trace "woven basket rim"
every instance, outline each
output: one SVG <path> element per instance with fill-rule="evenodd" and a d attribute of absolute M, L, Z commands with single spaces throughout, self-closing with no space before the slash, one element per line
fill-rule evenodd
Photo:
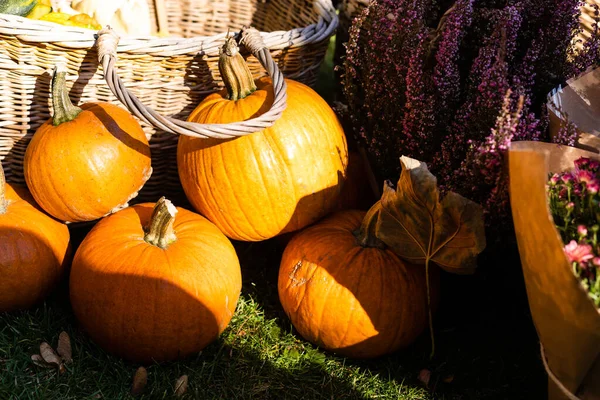
<path fill-rule="evenodd" d="M 19 16 L 0 13 L 0 34 L 10 35 L 23 42 L 38 43 L 50 43 L 64 48 L 79 49 L 86 49 L 94 47 L 97 31 L 88 29 L 61 25 L 47 21 L 34 20 Z M 121 52 L 173 56 L 200 52 L 207 55 L 217 55 L 227 31 L 218 34 L 186 38 L 180 37 L 166 37 L 130 35 L 120 35 L 117 51 Z M 268 50 L 277 50 L 287 48 L 304 46 L 327 39 L 332 35 L 339 23 L 338 15 L 330 0 L 314 0 L 314 9 L 318 17 L 318 22 L 306 26 L 294 28 L 286 31 L 282 30 L 268 32 L 260 31 L 261 36 Z"/>

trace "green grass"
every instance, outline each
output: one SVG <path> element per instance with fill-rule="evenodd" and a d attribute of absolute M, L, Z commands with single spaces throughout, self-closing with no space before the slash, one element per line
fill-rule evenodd
<path fill-rule="evenodd" d="M 443 276 L 443 301 L 436 320 L 437 355 L 433 360 L 428 360 L 429 344 L 427 331 L 408 349 L 379 359 L 360 361 L 342 358 L 318 349 L 303 340 L 294 330 L 279 304 L 276 285 L 279 260 L 283 249 L 275 240 L 253 244 L 236 243 L 243 271 L 243 291 L 234 318 L 222 336 L 198 355 L 184 361 L 148 366 L 148 383 L 142 399 L 173 399 L 174 383 L 183 374 L 189 375 L 189 386 L 186 398 L 201 399 L 396 399 L 404 400 L 435 399 L 542 399 L 545 393 L 545 381 L 537 353 L 536 338 L 523 301 L 523 290 L 508 292 L 506 300 L 499 297 L 513 279 L 507 277 L 505 282 L 485 273 L 470 277 Z M 46 303 L 28 311 L 0 315 L 0 399 L 127 399 L 137 364 L 129 363 L 105 353 L 79 329 L 68 302 L 68 287 L 65 282 Z M 61 330 L 67 331 L 72 339 L 74 361 L 63 375 L 35 366 L 29 358 L 39 351 L 39 344 L 45 340 L 55 347 Z M 431 386 L 427 389 L 416 379 L 422 367 L 432 370 Z M 492 279 L 494 285 L 486 288 L 481 284 L 483 279 Z M 451 383 L 442 381 L 449 376 L 454 377 Z"/>

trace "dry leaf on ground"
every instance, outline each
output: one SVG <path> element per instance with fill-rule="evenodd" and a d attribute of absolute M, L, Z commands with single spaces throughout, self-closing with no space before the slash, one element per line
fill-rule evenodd
<path fill-rule="evenodd" d="M 57 352 L 65 363 L 69 363 L 72 362 L 72 351 L 70 339 L 69 335 L 64 331 L 60 333 L 58 343 Z"/>
<path fill-rule="evenodd" d="M 147 383 L 147 370 L 143 367 L 139 367 L 136 371 L 135 376 L 134 374 L 133 382 L 131 390 L 131 395 L 138 395 L 142 393 Z"/>
<path fill-rule="evenodd" d="M 431 371 L 427 369 L 423 369 L 419 372 L 418 379 L 419 381 L 423 383 L 426 387 L 428 387 L 431 376 Z"/>
<path fill-rule="evenodd" d="M 175 388 L 175 395 L 178 397 L 182 396 L 186 391 L 188 386 L 188 377 L 187 375 L 183 375 L 176 381 Z"/>
<path fill-rule="evenodd" d="M 51 346 L 45 342 L 40 343 L 40 354 L 43 360 L 47 363 L 58 368 L 59 373 L 63 374 L 66 370 L 62 361 Z"/>
<path fill-rule="evenodd" d="M 46 363 L 48 362 L 45 362 L 42 356 L 38 354 L 35 354 L 31 356 L 31 359 L 34 364 L 40 367 L 47 368 L 53 368 L 56 366 Z"/>

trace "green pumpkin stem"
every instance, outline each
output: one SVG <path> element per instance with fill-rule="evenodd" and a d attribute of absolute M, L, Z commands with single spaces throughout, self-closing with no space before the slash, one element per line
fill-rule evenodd
<path fill-rule="evenodd" d="M 242 99 L 254 92 L 257 88 L 255 84 L 254 79 L 246 62 L 240 53 L 236 42 L 233 37 L 228 37 L 224 45 L 220 50 L 219 64 L 218 64 L 220 74 L 228 93 L 228 98 L 233 101 Z"/>
<path fill-rule="evenodd" d="M 384 243 L 376 237 L 376 226 L 380 210 L 380 204 L 378 201 L 367 213 L 364 218 L 359 229 L 354 232 L 354 236 L 356 237 L 358 243 L 361 247 L 378 248 L 382 249 L 386 247 Z"/>
<path fill-rule="evenodd" d="M 0 215 L 6 213 L 7 207 L 7 201 L 5 195 L 6 188 L 5 187 L 6 185 L 6 181 L 4 171 L 2 166 L 0 163 Z"/>
<path fill-rule="evenodd" d="M 66 89 L 66 75 L 67 73 L 65 64 L 60 63 L 56 65 L 53 74 L 51 84 L 51 88 L 53 109 L 54 113 L 52 119 L 53 126 L 57 126 L 62 123 L 70 121 L 76 118 L 82 110 L 82 109 L 72 104 Z"/>
<path fill-rule="evenodd" d="M 145 235 L 144 240 L 148 243 L 163 249 L 165 249 L 177 239 L 173 227 L 177 210 L 175 206 L 168 200 L 163 197 L 161 197 L 154 206 L 153 212 L 150 221 L 145 230 Z"/>

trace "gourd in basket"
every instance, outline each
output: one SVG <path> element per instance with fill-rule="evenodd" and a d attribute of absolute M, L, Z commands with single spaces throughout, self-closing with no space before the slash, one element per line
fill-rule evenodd
<path fill-rule="evenodd" d="M 106 102 L 90 102 L 77 107 L 72 104 L 66 91 L 64 66 L 60 64 L 56 67 L 52 80 L 52 99 L 54 115 L 37 129 L 26 150 L 24 161 L 24 174 L 27 185 L 38 204 L 47 212 L 58 219 L 68 222 L 79 222 L 95 220 L 124 206 L 135 196 L 151 175 L 150 152 L 148 141 L 140 125 L 127 110 Z"/>
<path fill-rule="evenodd" d="M 348 149 L 343 129 L 332 109 L 314 90 L 301 83 L 286 78 L 287 90 L 287 107 L 273 126 L 251 134 L 233 139 L 201 139 L 181 135 L 179 140 L 177 154 L 179 176 L 186 195 L 193 206 L 214 223 L 230 238 L 247 241 L 258 241 L 300 229 L 316 221 L 331 211 L 338 200 L 348 163 Z M 226 89 L 206 97 L 190 115 L 188 121 L 207 124 L 224 124 L 245 120 L 265 113 L 273 103 L 274 91 L 271 79 L 265 78 L 254 80 L 233 38 L 228 38 L 221 51 L 219 68 Z"/>

